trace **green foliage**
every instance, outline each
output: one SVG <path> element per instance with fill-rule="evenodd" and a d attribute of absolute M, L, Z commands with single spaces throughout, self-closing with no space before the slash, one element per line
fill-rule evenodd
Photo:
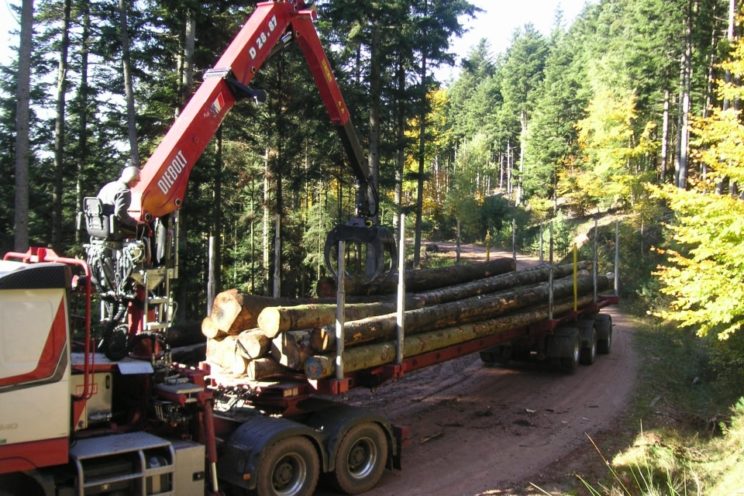
<path fill-rule="evenodd" d="M 694 129 L 697 140 L 697 156 L 710 168 L 706 176 L 698 178 L 693 189 L 688 191 L 668 187 L 655 189 L 655 194 L 667 202 L 674 216 L 668 226 L 670 242 L 665 251 L 667 259 L 657 272 L 662 285 L 662 292 L 670 297 L 669 308 L 657 311 L 658 315 L 695 329 L 701 337 L 713 332 L 721 339 L 726 339 L 744 327 L 744 203 L 740 197 L 713 194 L 716 182 L 728 177 L 737 182 L 744 179 L 744 129 L 739 111 L 718 109 L 709 117 L 698 121 Z M 739 40 L 726 66 L 735 78 L 744 75 L 744 42 Z M 723 92 L 731 96 L 744 92 L 744 87 L 730 83 L 723 85 Z"/>
<path fill-rule="evenodd" d="M 633 320 L 635 347 L 644 366 L 640 370 L 639 384 L 635 406 L 628 420 L 628 428 L 635 433 L 615 456 L 604 455 L 604 446 L 594 446 L 609 470 L 604 479 L 599 481 L 578 474 L 580 485 L 594 495 L 733 494 L 744 482 L 744 462 L 740 455 L 744 446 L 744 403 L 741 376 L 734 378 L 728 374 L 729 370 L 720 368 L 715 358 L 716 350 L 723 348 L 717 338 L 701 340 L 692 333 L 646 320 Z"/>
<path fill-rule="evenodd" d="M 672 244 L 665 252 L 667 256 L 667 263 L 659 268 L 657 274 L 662 284 L 662 292 L 671 297 L 670 309 L 657 312 L 661 317 L 674 320 L 685 326 L 693 326 L 701 336 L 714 331 L 723 339 L 740 330 L 744 321 L 744 205 L 740 199 L 724 196 L 717 196 L 691 191 L 683 191 L 668 187 L 657 190 L 657 194 L 666 199 L 676 215 L 669 227 Z"/>

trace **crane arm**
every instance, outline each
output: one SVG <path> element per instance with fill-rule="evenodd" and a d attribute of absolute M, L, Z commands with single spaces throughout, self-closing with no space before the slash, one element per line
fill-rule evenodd
<path fill-rule="evenodd" d="M 147 221 L 166 215 L 180 208 L 183 202 L 191 170 L 229 111 L 241 96 L 253 96 L 249 85 L 275 48 L 281 44 L 287 35 L 291 35 L 298 44 L 307 62 L 331 121 L 339 130 L 351 167 L 359 182 L 364 197 L 369 186 L 369 173 L 358 137 L 350 119 L 349 111 L 314 27 L 315 10 L 305 8 L 303 0 L 261 2 L 212 69 L 206 73 L 204 80 L 146 164 L 141 172 L 141 181 L 134 190 L 130 211 L 136 218 Z M 376 215 L 377 199 L 374 193 L 371 198 L 356 205 L 363 215 Z"/>

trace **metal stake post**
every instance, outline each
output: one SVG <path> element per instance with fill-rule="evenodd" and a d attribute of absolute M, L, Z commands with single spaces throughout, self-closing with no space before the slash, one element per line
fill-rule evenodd
<path fill-rule="evenodd" d="M 512 256 L 516 266 L 517 257 L 516 242 L 516 220 L 512 218 Z"/>
<path fill-rule="evenodd" d="M 615 238 L 615 249 L 614 272 L 614 292 L 615 296 L 619 296 L 619 267 L 620 255 L 619 232 L 619 221 L 616 221 Z"/>
<path fill-rule="evenodd" d="M 592 273 L 593 277 L 593 302 L 596 306 L 598 299 L 597 291 L 598 277 L 598 219 L 595 215 L 594 229 L 593 250 L 593 269 Z"/>
<path fill-rule="evenodd" d="M 336 345 L 335 370 L 336 380 L 344 380 L 344 367 L 343 358 L 344 348 L 345 300 L 345 242 L 339 240 L 338 249 L 337 286 L 337 297 L 336 320 L 335 333 Z"/>
<path fill-rule="evenodd" d="M 400 221 L 399 260 L 398 275 L 397 312 L 396 319 L 397 338 L 396 357 L 396 364 L 401 364 L 404 357 L 404 344 L 405 328 L 404 324 L 405 318 L 405 230 L 405 214 L 400 214 Z"/>
<path fill-rule="evenodd" d="M 544 226 L 541 222 L 539 229 L 540 233 L 539 248 L 539 261 L 541 264 L 544 263 Z"/>

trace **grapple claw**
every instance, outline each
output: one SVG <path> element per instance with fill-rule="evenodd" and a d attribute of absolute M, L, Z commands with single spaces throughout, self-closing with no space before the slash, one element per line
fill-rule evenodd
<path fill-rule="evenodd" d="M 354 221 L 337 226 L 327 235 L 324 252 L 325 264 L 330 273 L 337 277 L 337 259 L 339 242 L 344 241 L 347 245 L 346 276 L 365 284 L 386 276 L 397 268 L 397 252 L 395 238 L 389 229 L 378 225 L 366 225 L 364 222 Z"/>

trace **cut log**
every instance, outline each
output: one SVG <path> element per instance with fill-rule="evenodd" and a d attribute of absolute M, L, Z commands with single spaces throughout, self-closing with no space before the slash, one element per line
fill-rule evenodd
<path fill-rule="evenodd" d="M 405 278 L 406 290 L 412 292 L 425 291 L 493 276 L 515 270 L 515 261 L 510 258 L 498 258 L 491 261 L 457 265 L 439 268 L 406 271 Z M 350 295 L 394 294 L 397 290 L 398 275 L 394 273 L 381 280 L 370 284 L 363 284 L 353 280 L 346 281 L 346 292 Z"/>
<path fill-rule="evenodd" d="M 283 332 L 291 330 L 298 330 L 314 328 L 334 323 L 336 318 L 336 304 L 312 304 L 287 307 L 268 307 L 263 309 L 258 318 L 258 326 L 265 335 L 272 338 Z M 345 305 L 345 318 L 350 321 L 357 320 L 374 315 L 380 315 L 395 311 L 395 305 L 391 303 L 358 303 Z"/>
<path fill-rule="evenodd" d="M 520 271 L 506 273 L 469 282 L 413 294 L 411 298 L 420 307 L 449 302 L 509 289 L 514 289 L 518 287 L 548 281 L 550 270 L 550 266 L 542 266 L 536 268 Z M 570 275 L 573 271 L 573 264 L 567 264 L 554 267 L 553 278 L 558 279 Z M 591 269 L 591 262 L 581 261 L 576 268 L 580 271 Z"/>
<path fill-rule="evenodd" d="M 219 293 L 214 300 L 210 317 L 221 334 L 238 334 L 244 330 L 256 328 L 258 316 L 264 308 L 276 306 L 293 306 L 307 304 L 335 304 L 336 298 L 323 298 L 319 299 L 305 298 L 275 298 L 242 293 L 235 289 L 231 289 Z M 349 302 L 360 299 L 369 300 L 369 297 L 350 297 Z"/>
<path fill-rule="evenodd" d="M 271 342 L 269 353 L 273 360 L 283 366 L 293 370 L 299 371 L 303 370 L 305 361 L 312 354 L 310 349 L 303 342 L 307 333 L 294 331 L 292 332 L 284 332 L 275 337 Z"/>
<path fill-rule="evenodd" d="M 284 376 L 288 373 L 286 369 L 270 358 L 260 358 L 251 360 L 247 363 L 246 372 L 248 379 L 255 381 L 261 381 L 273 377 Z"/>
<path fill-rule="evenodd" d="M 238 352 L 247 359 L 253 359 L 262 357 L 268 353 L 271 340 L 263 333 L 259 329 L 245 330 L 239 334 L 237 339 L 238 347 Z"/>
<path fill-rule="evenodd" d="M 547 283 L 539 284 L 441 304 L 408 311 L 404 315 L 404 323 L 406 336 L 451 326 L 493 318 L 508 311 L 548 302 L 549 288 Z M 344 328 L 345 346 L 352 347 L 369 342 L 390 339 L 397 333 L 396 314 L 388 314 L 345 323 Z M 569 276 L 554 281 L 554 297 L 558 299 L 573 295 L 573 277 Z M 592 276 L 584 272 L 577 277 L 579 295 L 590 293 L 593 287 Z M 321 341 L 329 341 L 327 349 L 334 349 L 335 328 L 327 326 L 322 332 Z M 601 276 L 597 278 L 599 291 L 610 287 L 606 277 Z"/>
<path fill-rule="evenodd" d="M 201 325 L 201 331 L 204 336 L 209 339 L 213 339 L 222 337 L 226 334 L 221 331 L 214 322 L 209 315 L 202 320 Z"/>
<path fill-rule="evenodd" d="M 222 339 L 211 339 L 207 340 L 206 357 L 206 361 L 228 371 L 233 369 L 235 360 L 235 356 L 237 353 L 237 336 L 226 336 Z"/>
<path fill-rule="evenodd" d="M 171 349 L 171 355 L 174 362 L 186 365 L 193 366 L 206 359 L 206 342 L 176 347 Z"/>
<path fill-rule="evenodd" d="M 309 342 L 311 349 L 318 353 L 324 353 L 333 350 L 335 347 L 335 328 L 331 328 L 327 327 L 314 328 L 311 330 Z"/>
<path fill-rule="evenodd" d="M 548 305 L 541 305 L 540 307 L 505 316 L 474 323 L 455 326 L 413 336 L 406 336 L 404 343 L 404 357 L 410 357 L 483 337 L 505 332 L 515 328 L 526 326 L 548 318 Z M 346 350 L 343 354 L 344 372 L 348 373 L 371 368 L 393 362 L 396 355 L 396 342 L 388 341 L 381 343 L 371 344 Z M 315 355 L 306 359 L 304 371 L 308 379 L 315 380 L 332 376 L 335 372 L 334 355 Z M 559 303 L 553 308 L 556 313 L 566 312 L 573 307 L 573 301 Z M 584 296 L 577 301 L 581 307 L 592 302 L 592 296 Z"/>
<path fill-rule="evenodd" d="M 191 345 L 205 342 L 204 337 L 201 332 L 201 323 L 197 321 L 192 321 L 188 322 L 175 323 L 165 331 L 165 339 L 171 348 Z"/>

